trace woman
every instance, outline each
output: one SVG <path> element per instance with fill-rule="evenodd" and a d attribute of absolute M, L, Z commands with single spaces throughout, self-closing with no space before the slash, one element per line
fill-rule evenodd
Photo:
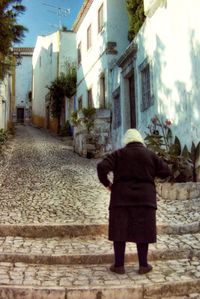
<path fill-rule="evenodd" d="M 148 244 L 156 242 L 156 190 L 154 181 L 155 177 L 166 178 L 171 174 L 167 164 L 160 159 L 156 154 L 146 148 L 141 134 L 135 129 L 129 129 L 125 134 L 124 139 L 125 147 L 114 152 L 101 161 L 97 166 L 98 177 L 101 183 L 111 191 L 109 210 L 109 240 L 113 241 L 115 258 L 115 262 L 110 268 L 111 271 L 119 274 L 125 274 L 124 263 L 124 259 L 126 242 L 135 242 L 137 246 L 137 250 L 139 263 L 139 267 L 138 274 L 145 274 L 152 270 L 152 266 L 147 262 L 148 250 Z M 109 171 L 114 173 L 113 184 L 108 178 Z"/>

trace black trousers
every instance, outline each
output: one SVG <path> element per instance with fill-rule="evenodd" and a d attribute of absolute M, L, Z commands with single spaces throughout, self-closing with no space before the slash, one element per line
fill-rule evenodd
<path fill-rule="evenodd" d="M 115 267 L 124 266 L 125 251 L 126 243 L 127 242 L 119 241 L 114 241 L 113 244 L 114 248 L 115 260 Z M 139 265 L 140 266 L 146 267 L 148 264 L 147 260 L 148 254 L 148 243 L 137 243 L 136 246 L 137 246 L 137 250 Z"/>

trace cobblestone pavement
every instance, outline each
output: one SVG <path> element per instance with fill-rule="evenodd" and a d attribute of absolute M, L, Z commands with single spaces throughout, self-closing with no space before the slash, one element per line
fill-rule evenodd
<path fill-rule="evenodd" d="M 98 181 L 96 173 L 96 166 L 97 160 L 91 160 L 80 157 L 72 151 L 61 141 L 53 137 L 41 130 L 28 126 L 18 126 L 16 137 L 9 145 L 11 154 L 6 165 L 0 165 L 0 183 L 1 199 L 0 224 L 26 224 L 51 223 L 55 224 L 68 223 L 78 224 L 107 223 L 109 194 L 108 192 Z M 188 224 L 200 221 L 200 199 L 194 199 L 189 201 L 173 201 L 175 202 L 158 200 L 158 223 L 171 224 Z"/>
<path fill-rule="evenodd" d="M 109 272 L 109 265 L 113 259 L 113 252 L 112 245 L 105 235 L 107 229 L 109 193 L 98 181 L 96 170 L 97 160 L 91 160 L 79 157 L 61 140 L 46 133 L 42 130 L 29 126 L 17 126 L 16 136 L 7 144 L 8 148 L 5 152 L 5 159 L 0 159 L 0 299 L 95 299 L 200 299 L 200 199 L 196 198 L 189 200 L 164 200 L 158 197 L 158 242 L 151 245 L 149 257 L 154 270 L 146 275 L 138 275 L 137 255 L 134 243 L 127 245 L 126 272 L 123 276 Z M 77 235 L 67 235 L 66 232 L 73 229 L 74 226 L 77 231 Z M 46 227 L 54 231 L 50 236 L 46 234 Z M 98 231 L 98 227 L 104 228 Z M 62 234 L 58 234 L 60 228 Z"/>
<path fill-rule="evenodd" d="M 16 138 L 12 141 L 10 145 L 13 151 L 7 164 L 1 171 L 2 175 L 0 179 L 1 200 L 0 223 L 7 223 L 11 224 L 20 223 L 54 223 L 92 223 L 90 222 L 100 223 L 105 222 L 107 217 L 108 193 L 100 184 L 97 179 L 95 161 L 82 158 L 68 150 L 64 143 L 38 129 L 27 126 L 18 126 Z"/>

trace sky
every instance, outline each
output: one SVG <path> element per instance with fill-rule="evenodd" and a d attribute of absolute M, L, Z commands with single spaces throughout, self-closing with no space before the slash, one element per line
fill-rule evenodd
<path fill-rule="evenodd" d="M 22 3 L 26 8 L 26 11 L 17 18 L 18 23 L 24 25 L 29 31 L 25 33 L 25 37 L 22 42 L 15 45 L 17 47 L 34 47 L 36 43 L 37 35 L 47 35 L 58 30 L 59 28 L 59 18 L 58 14 L 59 10 L 58 8 L 65 9 L 70 9 L 70 13 L 65 16 L 61 16 L 62 25 L 67 27 L 67 29 L 71 29 L 73 24 L 82 5 L 85 0 L 23 0 Z"/>

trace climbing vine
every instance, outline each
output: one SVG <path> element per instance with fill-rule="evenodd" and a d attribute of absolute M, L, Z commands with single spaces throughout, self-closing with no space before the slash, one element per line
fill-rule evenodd
<path fill-rule="evenodd" d="M 143 0 L 126 0 L 126 6 L 128 11 L 129 21 L 129 28 L 128 37 L 129 41 L 132 41 L 138 32 L 145 20 L 144 9 Z"/>

